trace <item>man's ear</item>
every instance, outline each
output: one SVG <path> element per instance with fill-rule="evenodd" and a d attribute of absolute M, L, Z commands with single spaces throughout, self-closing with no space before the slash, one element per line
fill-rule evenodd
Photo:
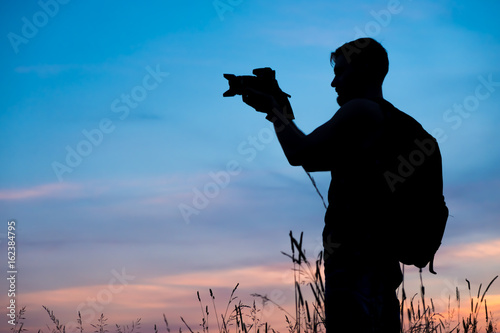
<path fill-rule="evenodd" d="M 356 70 L 361 76 L 365 76 L 370 72 L 370 68 L 368 64 L 364 63 L 360 63 L 362 64 L 357 64 L 357 66 Z"/>
<path fill-rule="evenodd" d="M 370 84 L 372 83 L 372 69 L 368 64 L 364 63 L 360 64 L 356 64 L 358 65 L 353 69 L 353 71 L 356 81 L 359 81 L 359 83 Z"/>

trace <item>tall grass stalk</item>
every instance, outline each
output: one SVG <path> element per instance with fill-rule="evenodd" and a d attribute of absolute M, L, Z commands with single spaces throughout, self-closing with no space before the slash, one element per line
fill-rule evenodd
<path fill-rule="evenodd" d="M 461 315 L 461 295 L 457 286 L 455 295 L 456 309 L 456 317 L 451 305 L 451 295 L 448 299 L 447 313 L 443 314 L 436 311 L 432 298 L 427 297 L 421 273 L 420 274 L 420 290 L 408 299 L 404 281 L 401 287 L 400 316 L 403 333 L 497 333 L 497 325 L 492 313 L 488 311 L 486 295 L 491 286 L 498 276 L 494 277 L 483 291 L 481 283 L 476 294 L 472 295 L 471 283 L 466 279 L 469 294 L 468 311 L 466 315 Z M 259 294 L 252 294 L 253 298 L 262 299 L 262 308 L 271 303 L 281 312 L 284 324 L 289 333 L 320 333 L 325 332 L 324 281 L 322 273 L 324 264 L 322 251 L 314 262 L 310 262 L 303 247 L 303 232 L 297 240 L 290 231 L 291 254 L 281 252 L 292 260 L 292 266 L 294 278 L 295 314 L 293 315 L 279 304 L 266 296 Z M 200 327 L 203 333 L 209 333 L 209 319 L 210 313 L 214 313 L 218 333 L 278 333 L 269 322 L 263 321 L 261 308 L 257 307 L 255 299 L 252 306 L 246 305 L 235 295 L 239 285 L 237 283 L 230 295 L 223 313 L 218 313 L 213 290 L 209 290 L 212 301 L 212 310 L 208 305 L 204 305 L 198 291 L 197 296 L 202 316 Z M 84 333 L 84 325 L 90 325 L 98 333 L 108 332 L 107 318 L 102 313 L 95 324 L 83 322 L 79 312 L 77 322 L 77 329 L 80 333 Z M 50 309 L 43 306 L 52 323 L 53 327 L 47 326 L 50 333 L 66 333 L 66 328 Z M 10 328 L 12 332 L 19 333 L 27 331 L 24 327 L 24 317 L 26 310 L 23 306 L 16 315 L 15 325 Z M 126 333 L 139 332 L 140 327 L 140 317 L 129 326 L 115 326 L 116 333 Z M 199 330 L 195 330 L 181 317 L 182 322 L 190 333 L 199 333 Z M 171 332 L 166 315 L 162 314 L 167 333 Z M 483 306 L 484 310 L 485 323 L 484 328 L 480 316 Z M 161 332 L 155 324 L 152 328 L 155 333 Z M 44 333 L 40 328 L 37 333 Z M 179 333 L 182 333 L 182 328 L 179 327 Z"/>

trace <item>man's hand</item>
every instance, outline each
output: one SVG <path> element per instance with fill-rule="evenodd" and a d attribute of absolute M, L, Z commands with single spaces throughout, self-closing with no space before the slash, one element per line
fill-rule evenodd
<path fill-rule="evenodd" d="M 243 101 L 256 110 L 267 114 L 266 119 L 274 122 L 275 119 L 288 120 L 295 119 L 288 98 L 291 96 L 281 90 L 275 77 L 275 71 L 268 67 L 264 68 L 257 68 L 253 70 L 254 76 L 237 76 L 233 74 L 223 74 L 229 83 L 229 89 L 222 95 L 225 97 L 231 97 L 237 95 L 242 95 Z"/>
<path fill-rule="evenodd" d="M 242 101 L 256 110 L 256 111 L 265 113 L 267 114 L 266 119 L 272 121 L 273 118 L 279 117 L 284 118 L 290 120 L 294 119 L 293 112 L 287 96 L 282 96 L 278 97 L 279 102 L 276 97 L 271 94 L 262 92 L 251 88 L 246 88 L 242 96 Z"/>
<path fill-rule="evenodd" d="M 270 94 L 266 93 L 250 88 L 246 88 L 242 95 L 243 102 L 250 106 L 259 112 L 268 113 L 272 112 L 273 108 L 278 106 L 276 99 Z"/>

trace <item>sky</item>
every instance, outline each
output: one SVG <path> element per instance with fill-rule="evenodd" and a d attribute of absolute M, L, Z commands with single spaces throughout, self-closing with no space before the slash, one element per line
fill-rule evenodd
<path fill-rule="evenodd" d="M 95 1 L 44 0 L 1 2 L 0 87 L 4 92 L 0 104 L 0 243 L 4 276 L 9 271 L 7 255 L 9 221 L 15 221 L 15 298 L 9 296 L 9 282 L 0 284 L 2 309 L 1 332 L 10 329 L 6 308 L 14 298 L 18 309 L 26 305 L 25 327 L 33 331 L 53 325 L 42 306 L 48 307 L 67 328 L 74 328 L 79 310 L 87 332 L 102 312 L 109 318 L 109 324 L 129 325 L 137 318 L 142 318 L 142 331 L 153 331 L 153 324 L 162 325 L 164 313 L 173 329 L 184 328 L 180 316 L 197 328 L 202 316 L 196 291 L 207 306 L 210 302 L 209 289 L 214 291 L 217 309 L 223 310 L 236 283 L 238 300 L 251 305 L 253 292 L 266 295 L 288 310 L 293 304 L 293 277 L 291 261 L 280 252 L 290 252 L 289 231 L 298 236 L 303 231 L 307 253 L 313 260 L 321 249 L 324 207 L 304 170 L 288 164 L 267 120 L 236 98 L 222 98 L 227 86 L 223 73 L 248 74 L 255 68 L 272 66 L 282 89 L 290 94 L 297 125 L 307 134 L 329 119 L 338 110 L 335 91 L 329 86 L 334 74 L 329 62 L 330 52 L 347 41 L 366 36 L 377 39 L 388 51 L 391 66 L 384 85 L 384 97 L 419 121 L 439 142 L 443 158 L 444 192 L 451 216 L 435 264 L 438 276 L 423 272 L 427 293 L 442 310 L 457 286 L 462 293 L 462 309 L 468 305 L 467 278 L 474 293 L 500 273 L 500 140 L 498 107 L 500 102 L 500 44 L 499 1 L 489 0 L 478 2 L 444 0 L 332 1 L 195 0 L 191 1 Z M 500 281 L 496 281 L 488 291 L 488 308 L 500 317 Z M 284 324 L 284 313 L 266 306 L 261 318 L 277 327 Z M 419 271 L 406 267 L 407 294 L 418 293 Z M 326 196 L 330 174 L 314 173 L 320 191 Z"/>

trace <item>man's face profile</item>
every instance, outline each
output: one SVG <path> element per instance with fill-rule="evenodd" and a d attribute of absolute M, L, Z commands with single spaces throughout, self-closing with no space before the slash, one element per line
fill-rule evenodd
<path fill-rule="evenodd" d="M 354 98 L 356 89 L 356 80 L 355 73 L 351 65 L 347 61 L 344 56 L 339 56 L 335 59 L 334 72 L 335 76 L 331 84 L 332 87 L 334 88 L 338 95 L 337 100 L 338 104 L 341 106 L 351 99 Z"/>

